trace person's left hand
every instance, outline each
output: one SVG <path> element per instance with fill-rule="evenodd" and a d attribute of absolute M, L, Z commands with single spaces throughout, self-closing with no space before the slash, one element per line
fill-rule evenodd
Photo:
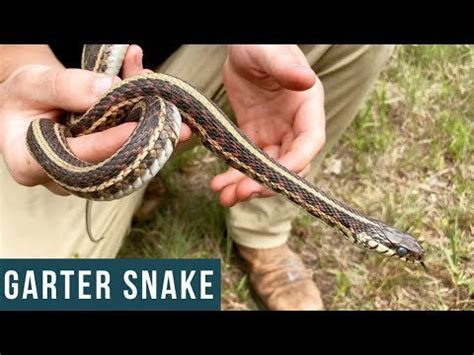
<path fill-rule="evenodd" d="M 253 142 L 286 167 L 302 176 L 309 172 L 310 162 L 325 143 L 325 120 L 323 87 L 314 72 L 308 64 L 304 55 L 296 45 L 259 46 L 249 45 L 247 46 L 229 46 L 228 55 L 224 68 L 224 83 L 230 103 L 235 113 L 238 126 Z M 269 197 L 274 193 L 231 167 L 228 171 L 213 178 L 211 185 L 212 191 L 220 193 L 220 201 L 223 206 L 229 207 L 254 197 Z"/>

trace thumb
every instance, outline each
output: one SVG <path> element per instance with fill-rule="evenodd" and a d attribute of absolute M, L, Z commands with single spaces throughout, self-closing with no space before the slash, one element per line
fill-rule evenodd
<path fill-rule="evenodd" d="M 262 46 L 261 50 L 261 54 L 256 57 L 263 71 L 270 76 L 280 85 L 285 88 L 290 90 L 301 91 L 311 88 L 316 82 L 316 75 L 308 63 L 304 55 L 296 45 L 277 45 L 275 46 Z"/>
<path fill-rule="evenodd" d="M 13 90 L 19 97 L 27 101 L 34 102 L 36 107 L 40 109 L 46 109 L 57 108 L 72 112 L 84 112 L 91 106 L 112 87 L 112 85 L 120 80 L 119 78 L 91 72 L 86 70 L 55 68 L 39 65 L 34 65 L 26 68 L 17 74 Z"/>

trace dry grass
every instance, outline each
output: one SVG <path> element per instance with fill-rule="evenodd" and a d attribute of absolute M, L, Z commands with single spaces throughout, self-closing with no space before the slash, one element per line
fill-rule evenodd
<path fill-rule="evenodd" d="M 327 158 L 316 181 L 317 185 L 366 213 L 410 232 L 423 242 L 426 250 L 428 271 L 378 256 L 355 247 L 341 238 L 338 233 L 306 215 L 301 215 L 295 220 L 290 243 L 313 272 L 328 309 L 474 309 L 474 146 L 471 139 L 474 128 L 474 46 L 401 46 L 379 79 L 371 96 L 338 146 Z M 252 297 L 242 263 L 232 250 L 232 243 L 225 233 L 225 213 L 209 190 L 208 185 L 211 175 L 224 167 L 200 147 L 174 160 L 162 173 L 169 192 L 152 222 L 136 225 L 121 252 L 121 257 L 218 257 L 223 259 L 223 309 L 255 309 L 257 305 Z M 202 166 L 210 167 L 204 173 Z"/>

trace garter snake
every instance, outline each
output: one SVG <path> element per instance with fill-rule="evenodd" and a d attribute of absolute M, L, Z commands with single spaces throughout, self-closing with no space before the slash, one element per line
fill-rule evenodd
<path fill-rule="evenodd" d="M 83 115 L 70 114 L 63 125 L 47 119 L 39 119 L 32 122 L 27 131 L 27 145 L 32 155 L 55 182 L 71 193 L 89 200 L 110 200 L 123 197 L 146 185 L 167 161 L 178 141 L 181 120 L 187 124 L 205 147 L 222 159 L 230 166 L 238 170 L 272 190 L 283 195 L 291 201 L 328 225 L 339 230 L 348 239 L 358 246 L 413 263 L 422 263 L 424 256 L 423 249 L 414 237 L 382 222 L 364 215 L 331 197 L 303 178 L 285 168 L 252 143 L 226 116 L 214 103 L 189 84 L 175 77 L 160 73 L 140 75 L 126 79 L 117 84 Z M 137 121 L 138 125 L 125 144 L 111 157 L 97 164 L 92 164 L 78 159 L 68 146 L 66 138 L 70 136 L 78 136 L 104 130 L 127 121 Z M 118 75 L 128 45 L 84 45 L 82 68 L 114 75 Z M 89 236 L 90 219 L 87 212 L 87 224 Z"/>

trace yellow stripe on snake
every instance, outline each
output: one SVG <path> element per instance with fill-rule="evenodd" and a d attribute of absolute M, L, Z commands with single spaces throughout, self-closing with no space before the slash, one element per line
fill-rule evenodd
<path fill-rule="evenodd" d="M 158 172 L 167 161 L 178 141 L 181 119 L 189 126 L 205 147 L 222 159 L 229 165 L 274 191 L 283 195 L 291 201 L 328 225 L 337 229 L 348 239 L 359 246 L 412 263 L 423 263 L 424 251 L 415 238 L 378 220 L 365 216 L 328 195 L 301 177 L 285 168 L 252 143 L 226 116 L 214 103 L 186 82 L 166 74 L 155 73 L 137 76 L 121 81 L 82 116 L 69 115 L 65 126 L 48 119 L 40 119 L 32 122 L 27 132 L 27 144 L 32 155 L 56 183 L 71 193 L 89 200 L 109 200 L 121 198 L 145 186 Z M 125 144 L 111 157 L 97 164 L 88 163 L 77 158 L 68 146 L 66 139 L 67 135 L 78 136 L 107 129 L 128 121 L 137 121 L 138 125 Z M 128 45 L 86 45 L 83 52 L 82 65 L 83 69 L 118 75 Z M 90 208 L 87 217 L 87 229 L 90 236 Z"/>

